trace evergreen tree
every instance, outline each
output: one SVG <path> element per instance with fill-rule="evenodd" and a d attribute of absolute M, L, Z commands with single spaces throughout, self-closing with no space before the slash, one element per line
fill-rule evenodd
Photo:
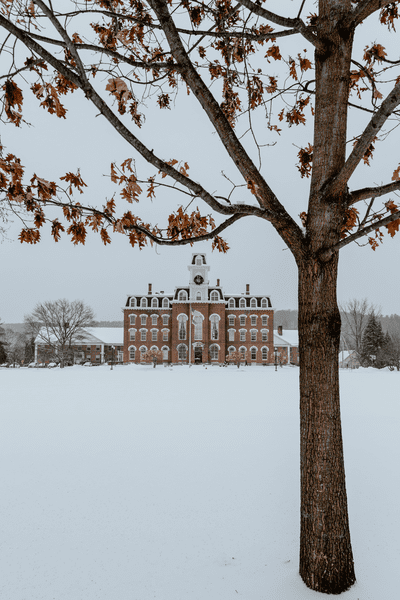
<path fill-rule="evenodd" d="M 363 366 L 374 366 L 379 367 L 384 365 L 381 362 L 381 349 L 384 347 L 385 339 L 380 321 L 376 317 L 374 313 L 372 312 L 369 317 L 362 339 L 361 356 L 361 362 Z"/>

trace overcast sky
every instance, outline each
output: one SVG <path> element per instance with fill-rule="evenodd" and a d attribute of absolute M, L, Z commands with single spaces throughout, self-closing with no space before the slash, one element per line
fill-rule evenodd
<path fill-rule="evenodd" d="M 188 283 L 188 267 L 193 251 L 207 252 L 211 284 L 219 277 L 225 293 L 243 293 L 248 282 L 252 293 L 270 295 L 274 309 L 297 309 L 297 269 L 290 251 L 269 223 L 249 216 L 228 229 L 223 236 L 231 247 L 226 255 L 211 251 L 211 242 L 182 247 L 132 248 L 124 236 L 114 235 L 112 244 L 105 247 L 96 235 L 89 235 L 85 246 L 74 246 L 65 235 L 58 244 L 50 239 L 48 229 L 43 232 L 41 243 L 34 246 L 19 243 L 17 239 L 21 226 L 16 218 L 10 226 L 7 239 L 0 245 L 0 276 L 1 280 L 0 319 L 4 322 L 21 322 L 38 302 L 62 298 L 83 300 L 93 308 L 98 320 L 119 320 L 128 294 L 147 292 L 148 283 L 153 283 L 153 291 L 173 292 L 175 286 Z M 18 129 L 11 125 L 2 126 L 1 141 L 7 150 L 20 156 L 28 174 L 35 172 L 42 177 L 56 180 L 67 171 L 75 172 L 80 166 L 83 179 L 88 185 L 84 195 L 76 198 L 85 203 L 100 205 L 119 190 L 108 179 L 111 161 L 119 163 L 129 157 L 135 157 L 131 149 L 91 107 L 78 90 L 68 101 L 68 118 L 64 121 L 46 113 L 28 91 L 25 96 L 25 119 L 32 124 Z M 186 160 L 190 166 L 190 175 L 212 193 L 224 196 L 229 190 L 221 171 L 238 183 L 242 183 L 215 133 L 193 98 L 182 91 L 172 111 L 149 110 L 144 128 L 134 131 L 160 158 Z M 341 250 L 339 265 L 338 298 L 340 302 L 365 297 L 385 314 L 400 313 L 400 280 L 399 275 L 400 237 L 399 233 L 394 239 L 385 234 L 385 243 L 374 252 L 369 246 L 359 247 L 354 243 Z M 308 180 L 302 180 L 296 167 L 298 148 L 312 141 L 312 124 L 284 130 L 280 137 L 270 135 L 261 116 L 256 123 L 261 143 L 279 143 L 263 148 L 262 174 L 291 215 L 300 224 L 299 213 L 307 210 Z M 398 128 L 385 142 L 378 145 L 370 167 L 361 165 L 350 181 L 349 190 L 388 182 L 400 161 Z M 147 200 L 145 192 L 140 203 L 132 207 L 118 200 L 119 212 L 130 209 L 151 222 L 165 227 L 167 215 L 181 204 L 185 205 L 186 197 L 170 190 L 160 193 L 154 201 Z M 370 115 L 350 112 L 349 137 L 361 132 Z M 374 22 L 369 24 L 369 34 L 357 42 L 360 49 L 378 37 Z M 144 178 L 156 172 L 138 159 L 138 174 Z M 243 198 L 250 203 L 251 197 L 244 187 Z M 207 207 L 199 203 L 199 208 L 207 214 Z M 302 40 L 300 49 L 308 47 Z M 255 151 L 249 151 L 256 160 Z"/>

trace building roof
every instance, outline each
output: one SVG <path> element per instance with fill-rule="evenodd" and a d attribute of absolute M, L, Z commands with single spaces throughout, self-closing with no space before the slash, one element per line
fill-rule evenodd
<path fill-rule="evenodd" d="M 89 327 L 82 330 L 82 335 L 73 343 L 76 345 L 97 345 L 101 344 L 112 345 L 110 344 L 119 345 L 123 345 L 123 328 L 121 327 L 110 328 L 104 327 Z M 46 336 L 44 327 L 35 338 L 35 344 L 45 344 L 49 336 L 52 342 L 56 342 L 56 339 L 54 335 Z M 41 331 L 44 333 L 41 335 Z"/>
<path fill-rule="evenodd" d="M 298 347 L 298 330 L 283 330 L 282 335 L 283 336 L 279 336 L 277 330 L 274 330 L 274 346 L 293 346 Z"/>

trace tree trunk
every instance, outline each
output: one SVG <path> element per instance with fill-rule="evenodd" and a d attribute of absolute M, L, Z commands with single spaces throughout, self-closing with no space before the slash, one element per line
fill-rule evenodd
<path fill-rule="evenodd" d="M 350 537 L 347 504 L 340 412 L 338 362 L 341 320 L 336 298 L 336 289 L 338 258 L 337 253 L 326 263 L 308 255 L 299 267 L 299 316 L 300 390 L 301 521 L 300 546 L 300 574 L 307 587 L 322 593 L 339 594 L 349 588 L 355 581 L 354 565 Z"/>

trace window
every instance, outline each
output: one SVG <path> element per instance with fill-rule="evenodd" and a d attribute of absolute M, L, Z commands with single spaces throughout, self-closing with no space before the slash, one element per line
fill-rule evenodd
<path fill-rule="evenodd" d="M 157 320 L 158 316 L 156 315 L 152 315 L 151 320 L 152 318 L 152 325 L 157 325 Z"/>
<path fill-rule="evenodd" d="M 218 301 L 219 299 L 219 295 L 217 291 L 212 291 L 210 296 L 210 300 L 213 302 Z"/>
<path fill-rule="evenodd" d="M 169 330 L 167 329 L 163 329 L 163 341 L 168 341 L 169 335 Z"/>
<path fill-rule="evenodd" d="M 213 360 L 218 360 L 219 347 L 215 344 L 214 344 L 210 346 L 209 354 L 210 352 L 210 359 Z"/>
<path fill-rule="evenodd" d="M 169 315 L 163 315 L 162 319 L 163 323 L 163 325 L 168 325 Z"/>
<path fill-rule="evenodd" d="M 182 340 L 186 339 L 186 327 L 187 315 L 182 315 L 182 314 L 178 316 L 178 339 Z"/>
<path fill-rule="evenodd" d="M 196 256 L 196 265 L 200 265 L 198 266 L 202 265 L 202 257 L 203 256 L 200 255 Z"/>
<path fill-rule="evenodd" d="M 130 329 L 129 332 L 129 337 L 130 341 L 135 341 L 136 329 Z"/>
<path fill-rule="evenodd" d="M 264 326 L 268 325 L 268 315 L 262 315 L 262 325 Z"/>
<path fill-rule="evenodd" d="M 262 360 L 268 360 L 268 349 L 267 347 L 263 347 L 262 350 Z"/>
<path fill-rule="evenodd" d="M 182 344 L 181 343 L 178 347 L 178 356 L 179 360 L 186 360 L 187 356 L 187 349 L 186 345 Z"/>
<path fill-rule="evenodd" d="M 255 329 L 251 330 L 251 341 L 256 341 L 257 339 L 257 330 L 253 330 Z"/>
<path fill-rule="evenodd" d="M 246 341 L 246 330 L 240 330 L 240 341 Z"/>
<path fill-rule="evenodd" d="M 235 330 L 233 329 L 229 329 L 228 332 L 228 340 L 230 341 L 234 341 L 235 334 Z"/>
<path fill-rule="evenodd" d="M 268 341 L 268 330 L 262 330 L 262 341 Z"/>
<path fill-rule="evenodd" d="M 134 360 L 135 358 L 136 348 L 134 346 L 130 346 L 129 349 L 129 360 Z"/>
<path fill-rule="evenodd" d="M 216 341 L 219 337 L 219 322 L 220 318 L 219 315 L 211 315 L 210 319 L 211 325 L 211 339 Z"/>
<path fill-rule="evenodd" d="M 243 359 L 244 358 L 246 357 L 246 352 L 247 352 L 246 348 L 242 346 L 242 347 L 239 348 L 239 352 L 241 353 Z"/>
<path fill-rule="evenodd" d="M 202 294 L 201 292 L 197 292 L 196 295 L 196 301 L 201 301 L 202 299 Z"/>
<path fill-rule="evenodd" d="M 243 298 L 241 298 L 239 302 L 239 307 L 241 308 L 245 308 L 246 306 L 246 300 Z"/>
<path fill-rule="evenodd" d="M 168 298 L 163 298 L 162 305 L 163 308 L 169 308 L 169 303 Z"/>
<path fill-rule="evenodd" d="M 148 351 L 146 346 L 141 346 L 139 349 L 141 356 L 140 355 L 140 360 L 144 359 L 143 358 L 143 354 Z"/>
<path fill-rule="evenodd" d="M 263 298 L 261 301 L 261 308 L 267 308 L 268 306 L 268 302 L 266 298 Z"/>
<path fill-rule="evenodd" d="M 141 325 L 146 325 L 147 319 L 147 315 L 141 315 Z"/>
<path fill-rule="evenodd" d="M 146 329 L 142 329 L 140 330 L 141 336 L 141 341 L 146 341 L 147 331 Z"/>
<path fill-rule="evenodd" d="M 157 341 L 158 330 L 156 329 L 152 329 L 151 332 L 152 335 L 151 336 L 152 341 Z"/>
<path fill-rule="evenodd" d="M 254 298 L 252 298 L 250 304 L 250 305 L 252 308 L 256 308 L 257 306 L 257 300 Z"/>
<path fill-rule="evenodd" d="M 229 315 L 228 320 L 228 322 L 229 326 L 233 326 L 235 323 L 235 316 L 231 315 Z"/>
<path fill-rule="evenodd" d="M 162 348 L 163 358 L 164 361 L 168 361 L 168 356 L 169 348 L 167 346 L 163 346 Z"/>
<path fill-rule="evenodd" d="M 228 307 L 231 308 L 235 308 L 235 300 L 234 298 L 230 298 L 228 303 Z"/>
<path fill-rule="evenodd" d="M 130 298 L 130 307 L 136 307 L 136 298 Z"/>
<path fill-rule="evenodd" d="M 101 347 L 100 349 L 100 345 L 96 345 L 96 350 L 97 352 L 100 351 Z"/>
<path fill-rule="evenodd" d="M 228 354 L 231 355 L 236 350 L 235 347 L 231 346 L 228 349 Z"/>
<path fill-rule="evenodd" d="M 241 315 L 240 318 L 240 326 L 244 326 L 246 323 L 246 317 L 245 315 Z"/>
<path fill-rule="evenodd" d="M 136 317 L 136 315 L 130 315 L 129 317 L 130 321 L 130 325 L 135 325 Z"/>
<path fill-rule="evenodd" d="M 195 316 L 193 317 L 194 325 L 194 339 L 197 340 L 202 340 L 202 332 L 203 320 L 202 316 Z"/>
<path fill-rule="evenodd" d="M 251 356 L 251 360 L 256 360 L 256 358 L 257 348 L 253 347 L 250 350 Z"/>
<path fill-rule="evenodd" d="M 187 292 L 185 290 L 181 290 L 178 295 L 178 301 L 187 301 Z"/>
<path fill-rule="evenodd" d="M 256 326 L 257 324 L 257 317 L 256 315 L 252 315 L 251 318 L 251 324 L 252 326 Z"/>
<path fill-rule="evenodd" d="M 143 297 L 141 298 L 141 302 L 140 306 L 143 307 L 147 308 L 147 298 Z"/>
<path fill-rule="evenodd" d="M 158 299 L 154 297 L 152 300 L 151 306 L 155 308 L 158 308 Z"/>

